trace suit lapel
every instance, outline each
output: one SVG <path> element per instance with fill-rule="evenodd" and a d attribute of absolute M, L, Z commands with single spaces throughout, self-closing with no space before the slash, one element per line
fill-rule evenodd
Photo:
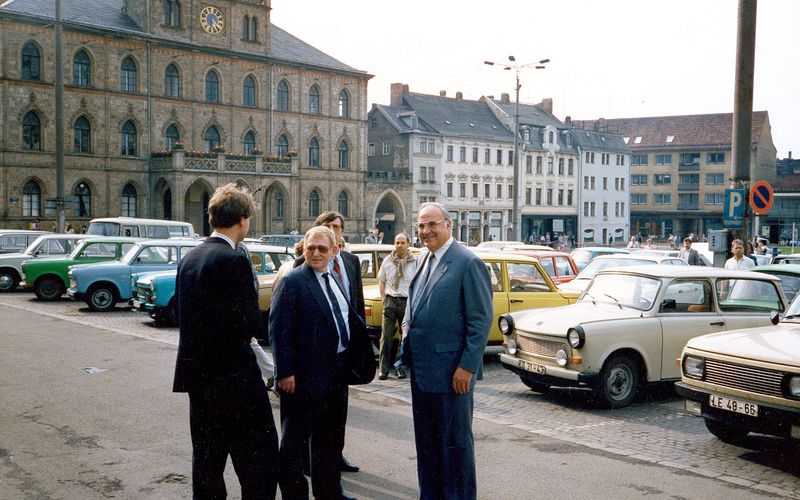
<path fill-rule="evenodd" d="M 429 277 L 428 281 L 422 289 L 418 290 L 414 290 L 414 295 L 421 294 L 419 298 L 416 302 L 412 302 L 414 306 L 412 313 L 412 321 L 415 314 L 428 299 L 434 287 L 447 271 L 454 254 L 453 245 L 459 243 L 453 242 Z M 412 281 L 412 286 L 419 276 L 424 270 L 425 264 L 418 266 L 417 271 Z M 430 252 L 425 258 L 426 262 L 430 256 Z"/>
<path fill-rule="evenodd" d="M 329 303 L 313 269 L 306 264 L 303 264 L 302 269 L 306 272 L 307 287 L 311 295 L 314 299 L 320 311 L 322 311 L 328 322 L 334 331 L 338 331 L 336 325 Z"/>

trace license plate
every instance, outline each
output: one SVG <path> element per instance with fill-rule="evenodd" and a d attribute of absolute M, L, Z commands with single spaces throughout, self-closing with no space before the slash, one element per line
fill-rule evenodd
<path fill-rule="evenodd" d="M 138 300 L 135 299 L 131 301 L 131 303 L 132 307 L 136 309 L 143 309 L 144 303 Z"/>
<path fill-rule="evenodd" d="M 536 364 L 523 360 L 518 360 L 518 367 L 523 370 L 530 372 L 544 375 L 546 372 L 546 367 L 542 365 Z"/>
<path fill-rule="evenodd" d="M 749 416 L 756 417 L 758 416 L 758 405 L 756 404 L 728 398 L 722 396 L 710 395 L 709 398 L 709 405 L 714 408 L 722 409 L 728 411 L 738 413 Z"/>

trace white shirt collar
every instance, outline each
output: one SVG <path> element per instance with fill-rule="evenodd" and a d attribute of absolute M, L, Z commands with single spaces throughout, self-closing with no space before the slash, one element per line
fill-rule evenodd
<path fill-rule="evenodd" d="M 235 250 L 236 246 L 231 239 L 227 236 L 219 232 L 215 231 L 213 231 L 210 237 L 217 237 L 222 239 L 229 243 L 230 246 Z"/>
<path fill-rule="evenodd" d="M 451 236 L 440 248 L 433 252 L 433 255 L 436 257 L 437 261 L 441 260 L 443 256 L 454 242 L 454 238 Z"/>

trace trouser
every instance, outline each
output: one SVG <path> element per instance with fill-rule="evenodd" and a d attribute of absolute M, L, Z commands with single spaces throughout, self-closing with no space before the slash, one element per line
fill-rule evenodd
<path fill-rule="evenodd" d="M 394 358 L 393 354 L 394 338 L 398 325 L 402 324 L 406 307 L 407 297 L 394 297 L 387 294 L 383 302 L 382 325 L 382 332 L 380 342 L 380 346 L 379 369 L 381 373 L 389 373 L 394 366 Z"/>

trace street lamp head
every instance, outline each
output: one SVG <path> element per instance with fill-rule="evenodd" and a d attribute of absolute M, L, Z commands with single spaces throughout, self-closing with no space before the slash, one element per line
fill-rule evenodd
<path fill-rule="evenodd" d="M 545 69 L 545 66 L 543 65 L 539 65 L 535 66 L 535 69 Z"/>
<path fill-rule="evenodd" d="M 511 56 L 508 56 L 509 61 L 514 62 L 515 62 L 515 57 L 513 55 L 509 55 Z"/>
<path fill-rule="evenodd" d="M 544 59 L 539 61 L 540 64 L 545 64 L 550 62 L 550 59 Z"/>
<path fill-rule="evenodd" d="M 486 65 L 490 65 L 491 66 L 495 65 L 495 63 L 491 61 L 484 61 L 485 66 Z"/>

